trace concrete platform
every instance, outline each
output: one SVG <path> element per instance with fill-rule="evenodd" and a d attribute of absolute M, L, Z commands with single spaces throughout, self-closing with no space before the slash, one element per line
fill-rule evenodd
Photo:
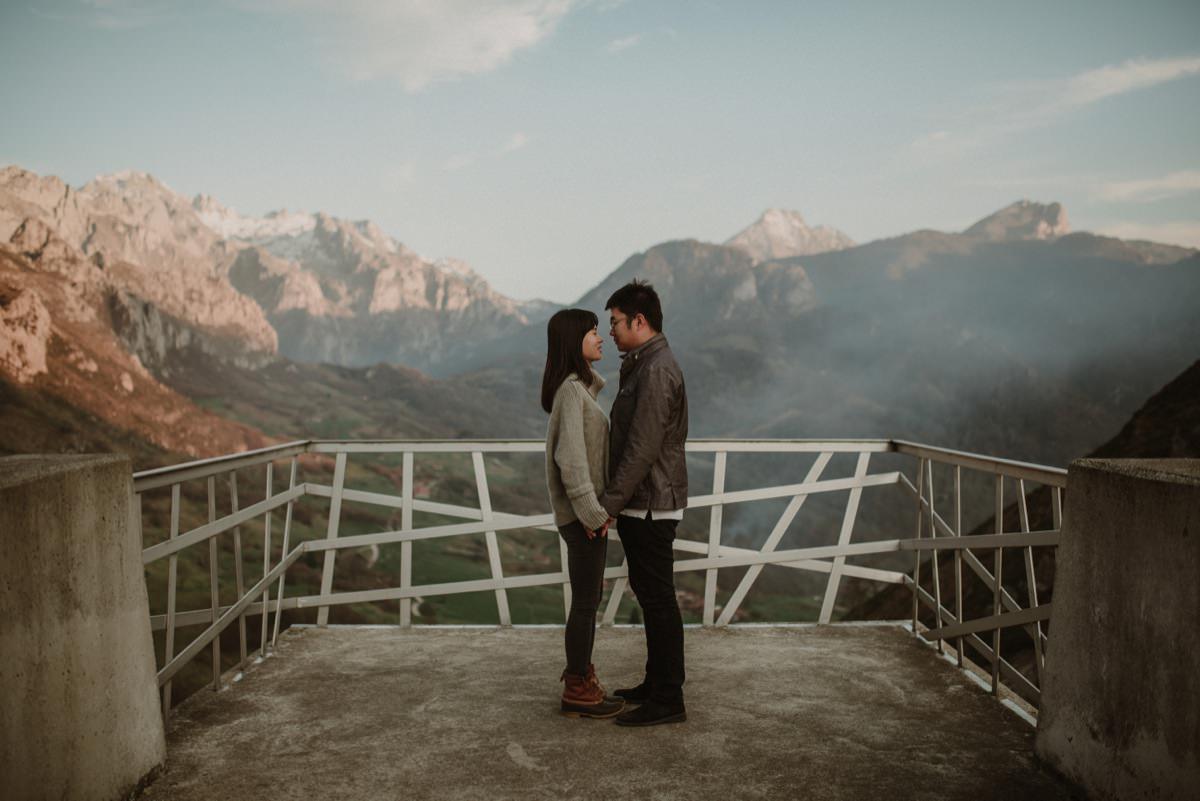
<path fill-rule="evenodd" d="M 1039 765 L 1033 754 L 1034 729 L 899 626 L 836 626 L 687 630 L 687 723 L 643 729 L 618 728 L 611 721 L 571 720 L 557 714 L 562 629 L 298 629 L 282 634 L 277 653 L 221 694 L 203 690 L 176 712 L 168 738 L 168 768 L 143 796 L 150 799 L 542 799 L 882 799 L 1071 799 L 1069 788 Z M 600 629 L 594 652 L 601 679 L 610 687 L 640 680 L 644 655 L 641 629 Z"/>

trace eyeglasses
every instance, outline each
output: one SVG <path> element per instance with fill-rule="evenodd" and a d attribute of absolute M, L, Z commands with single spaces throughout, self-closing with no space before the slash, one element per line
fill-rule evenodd
<path fill-rule="evenodd" d="M 609 330 L 612 331 L 616 329 L 620 323 L 625 323 L 627 328 L 632 324 L 632 320 L 637 318 L 620 317 L 612 316 L 610 318 L 610 325 Z"/>

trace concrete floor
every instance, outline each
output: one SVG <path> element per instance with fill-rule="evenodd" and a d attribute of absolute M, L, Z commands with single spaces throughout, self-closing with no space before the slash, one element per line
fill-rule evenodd
<path fill-rule="evenodd" d="M 294 629 L 281 636 L 277 653 L 221 694 L 201 691 L 176 712 L 168 735 L 168 768 L 144 794 L 148 799 L 640 799 L 1016 799 L 1069 799 L 1069 789 L 1035 762 L 1032 728 L 899 626 L 835 626 L 786 628 L 689 629 L 686 633 L 688 722 L 644 729 L 621 728 L 608 721 L 568 719 L 557 714 L 562 629 Z M 600 629 L 594 653 L 600 677 L 610 688 L 640 680 L 645 646 L 640 628 Z"/>

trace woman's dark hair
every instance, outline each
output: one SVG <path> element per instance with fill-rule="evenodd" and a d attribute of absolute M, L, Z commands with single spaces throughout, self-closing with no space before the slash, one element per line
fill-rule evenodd
<path fill-rule="evenodd" d="M 593 374 L 589 362 L 583 357 L 582 344 L 587 333 L 598 326 L 597 314 L 583 309 L 565 309 L 556 312 L 547 323 L 547 353 L 541 391 L 541 405 L 547 413 L 551 412 L 554 397 L 559 387 L 569 374 L 575 373 L 585 386 L 591 386 Z"/>

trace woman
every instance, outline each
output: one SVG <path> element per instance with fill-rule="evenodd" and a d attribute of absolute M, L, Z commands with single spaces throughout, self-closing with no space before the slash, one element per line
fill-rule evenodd
<path fill-rule="evenodd" d="M 606 559 L 608 514 L 597 502 L 607 477 L 608 418 L 595 400 L 604 383 L 590 366 L 602 357 L 602 339 L 597 331 L 598 319 L 594 313 L 580 309 L 568 309 L 557 312 L 548 322 L 548 349 L 541 391 L 541 405 L 550 416 L 546 440 L 546 462 L 547 484 L 556 526 L 566 544 L 572 601 L 565 632 L 566 667 L 560 679 L 565 683 L 561 704 L 562 713 L 575 717 L 608 718 L 620 713 L 624 702 L 620 699 L 609 699 L 597 679 L 591 656 Z"/>

